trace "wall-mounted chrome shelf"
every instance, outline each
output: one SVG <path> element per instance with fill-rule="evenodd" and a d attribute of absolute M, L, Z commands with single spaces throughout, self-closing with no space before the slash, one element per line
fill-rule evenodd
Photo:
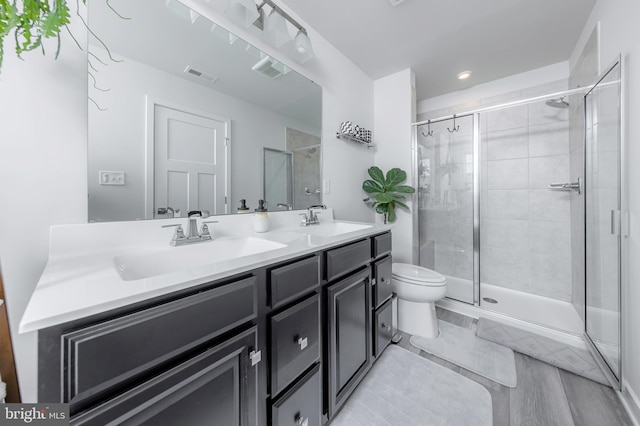
<path fill-rule="evenodd" d="M 347 140 L 365 145 L 366 145 L 368 149 L 374 148 L 375 146 L 374 144 L 346 133 L 336 132 L 336 136 L 337 138 Z"/>

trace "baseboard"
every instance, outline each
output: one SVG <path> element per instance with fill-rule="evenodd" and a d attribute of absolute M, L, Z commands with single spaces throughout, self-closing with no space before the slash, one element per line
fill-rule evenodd
<path fill-rule="evenodd" d="M 623 392 L 617 392 L 618 396 L 632 421 L 635 426 L 640 426 L 640 400 L 632 388 L 628 384 L 625 380 L 623 383 Z"/>

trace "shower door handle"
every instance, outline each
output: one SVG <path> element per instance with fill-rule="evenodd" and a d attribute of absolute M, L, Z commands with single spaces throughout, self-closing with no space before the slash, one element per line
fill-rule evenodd
<path fill-rule="evenodd" d="M 611 210 L 610 215 L 611 213 L 611 228 L 610 230 L 612 235 L 618 236 L 621 235 L 621 212 L 618 210 Z"/>

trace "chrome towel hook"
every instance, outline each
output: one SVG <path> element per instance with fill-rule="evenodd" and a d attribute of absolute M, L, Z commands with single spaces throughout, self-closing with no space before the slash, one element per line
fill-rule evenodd
<path fill-rule="evenodd" d="M 458 131 L 460 126 L 456 126 L 456 116 L 454 113 L 453 118 L 453 129 L 450 129 L 448 126 L 447 129 L 449 132 L 449 133 L 453 133 Z"/>
<path fill-rule="evenodd" d="M 430 120 L 427 121 L 428 130 L 426 134 L 425 133 L 424 131 L 421 132 L 424 137 L 428 137 L 433 136 L 433 130 L 431 130 L 430 125 Z"/>

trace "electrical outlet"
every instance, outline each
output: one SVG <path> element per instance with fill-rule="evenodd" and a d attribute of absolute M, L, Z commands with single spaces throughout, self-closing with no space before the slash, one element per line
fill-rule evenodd
<path fill-rule="evenodd" d="M 125 172 L 121 171 L 99 171 L 99 181 L 100 185 L 117 185 L 121 186 L 125 185 Z"/>
<path fill-rule="evenodd" d="M 330 194 L 330 180 L 326 179 L 324 179 L 323 182 L 323 194 Z"/>

